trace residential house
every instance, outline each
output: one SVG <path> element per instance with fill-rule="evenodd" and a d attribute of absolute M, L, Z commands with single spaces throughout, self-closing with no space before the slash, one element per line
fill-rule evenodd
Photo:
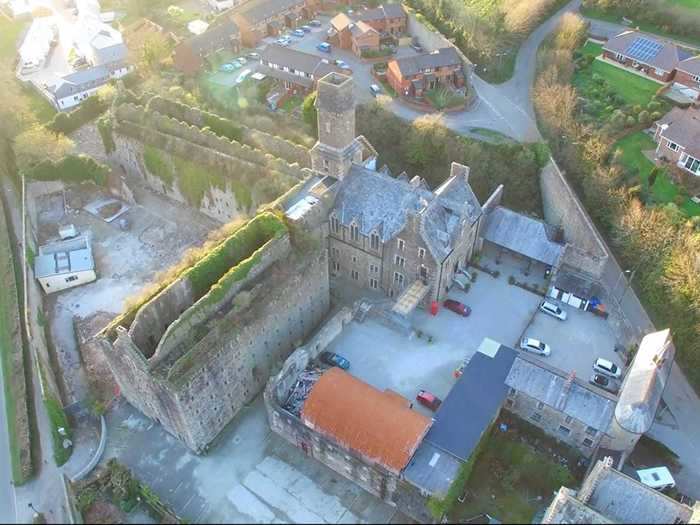
<path fill-rule="evenodd" d="M 99 66 L 77 71 L 64 76 L 55 83 L 46 87 L 44 93 L 48 96 L 50 101 L 59 111 L 70 109 L 78 105 L 92 95 L 96 93 L 99 88 L 110 82 L 111 78 L 110 71 L 104 66 Z"/>
<path fill-rule="evenodd" d="M 676 69 L 682 58 L 679 48 L 673 43 L 638 31 L 630 30 L 610 38 L 603 46 L 603 57 L 614 64 L 619 64 L 633 69 L 654 80 L 664 83 L 669 82 L 673 79 Z"/>
<path fill-rule="evenodd" d="M 39 247 L 39 252 L 34 261 L 34 268 L 35 276 L 45 293 L 49 294 L 91 282 L 96 280 L 95 267 L 89 235 L 82 235 L 74 238 L 51 243 Z"/>
<path fill-rule="evenodd" d="M 677 67 L 674 82 L 681 90 L 693 99 L 700 100 L 700 56 L 694 56 L 681 61 Z"/>
<path fill-rule="evenodd" d="M 608 524 L 612 523 L 627 524 L 677 524 L 700 523 L 700 507 L 697 503 L 694 508 L 679 502 L 664 494 L 613 468 L 609 457 L 596 463 L 578 491 L 562 486 L 546 511 L 541 523 L 546 524 Z"/>
<path fill-rule="evenodd" d="M 343 13 L 336 15 L 330 22 L 333 33 L 330 38 L 331 43 L 343 49 L 351 50 L 360 57 L 363 50 L 378 50 L 382 40 L 386 38 L 396 38 L 406 32 L 407 22 L 407 16 L 400 2 L 399 3 L 385 4 L 373 9 L 358 10 L 350 15 Z"/>
<path fill-rule="evenodd" d="M 144 46 L 150 39 L 159 38 L 168 46 L 174 44 L 177 40 L 174 34 L 166 30 L 161 26 L 151 20 L 141 17 L 124 28 L 122 33 L 126 44 L 131 55 L 135 57 L 141 57 Z"/>
<path fill-rule="evenodd" d="M 333 72 L 341 73 L 341 69 L 331 63 L 328 59 L 286 47 L 273 44 L 267 46 L 261 54 L 259 72 L 264 74 L 281 82 L 289 94 L 305 94 L 314 90 L 318 80 L 327 74 Z"/>
<path fill-rule="evenodd" d="M 396 92 L 404 97 L 422 98 L 426 92 L 439 86 L 452 86 L 461 89 L 465 84 L 465 74 L 462 62 L 454 47 L 446 47 L 430 53 L 393 59 L 388 62 L 387 73 L 387 80 Z"/>
<path fill-rule="evenodd" d="M 234 8 L 231 12 L 230 17 L 239 26 L 242 44 L 247 47 L 256 47 L 264 37 L 278 35 L 286 28 L 296 28 L 304 18 L 311 18 L 315 12 L 315 4 L 306 0 L 250 0 L 245 3 Z"/>
<path fill-rule="evenodd" d="M 696 176 L 700 176 L 700 109 L 694 108 L 681 109 L 676 107 L 656 123 L 655 140 L 658 144 L 655 155 L 657 159 L 667 161 Z"/>
<path fill-rule="evenodd" d="M 236 52 L 240 49 L 240 38 L 238 26 L 230 20 L 226 20 L 221 23 L 210 27 L 206 32 L 183 41 L 175 47 L 173 55 L 173 63 L 175 68 L 187 75 L 193 75 L 199 72 L 208 56 L 218 51 L 225 50 Z"/>

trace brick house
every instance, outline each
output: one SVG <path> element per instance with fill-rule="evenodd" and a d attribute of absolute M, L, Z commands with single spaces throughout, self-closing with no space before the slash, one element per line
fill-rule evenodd
<path fill-rule="evenodd" d="M 312 17 L 315 12 L 315 3 L 304 0 L 251 0 L 234 8 L 230 16 L 240 29 L 242 44 L 247 47 L 256 47 L 265 36 L 275 36 L 283 32 L 284 28 L 296 28 L 303 19 Z"/>
<path fill-rule="evenodd" d="M 679 108 L 674 108 L 656 123 L 656 130 L 654 138 L 658 145 L 655 154 L 657 159 L 667 160 L 682 169 L 696 176 L 700 176 L 700 109 L 694 108 L 683 109 Z"/>
<path fill-rule="evenodd" d="M 629 30 L 609 39 L 603 47 L 603 57 L 610 62 L 634 69 L 652 79 L 664 83 L 669 82 L 673 79 L 677 67 L 681 60 L 681 56 L 678 47 L 673 43 L 636 31 Z"/>
<path fill-rule="evenodd" d="M 211 27 L 205 32 L 183 41 L 175 47 L 173 54 L 173 63 L 175 68 L 187 75 L 194 75 L 200 71 L 207 56 L 217 51 L 224 50 L 230 50 L 237 53 L 240 48 L 240 37 L 238 25 L 229 20 Z"/>
<path fill-rule="evenodd" d="M 677 67 L 673 83 L 686 89 L 682 90 L 691 97 L 700 100 L 700 56 L 696 56 L 681 61 Z"/>
<path fill-rule="evenodd" d="M 329 60 L 321 57 L 275 44 L 267 46 L 261 54 L 259 71 L 281 82 L 289 94 L 306 94 L 315 89 L 317 81 L 328 73 L 333 72 L 342 73 L 341 69 L 329 62 Z"/>
<path fill-rule="evenodd" d="M 442 85 L 460 88 L 465 85 L 465 75 L 462 62 L 454 48 L 448 47 L 433 52 L 420 55 L 393 59 L 388 62 L 387 75 L 387 80 L 396 92 L 403 96 L 421 98 L 425 92 Z"/>
<path fill-rule="evenodd" d="M 330 38 L 331 43 L 343 49 L 351 50 L 358 56 L 365 50 L 378 50 L 383 39 L 390 38 L 395 38 L 405 33 L 407 25 L 407 16 L 401 5 L 395 3 L 382 5 L 376 8 L 357 11 L 350 15 L 341 12 L 333 18 L 330 23 L 334 33 Z"/>

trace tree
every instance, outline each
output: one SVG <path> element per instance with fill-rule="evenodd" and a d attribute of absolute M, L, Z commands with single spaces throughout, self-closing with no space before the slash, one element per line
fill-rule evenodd
<path fill-rule="evenodd" d="M 313 136 L 317 136 L 318 134 L 317 111 L 315 105 L 317 94 L 316 90 L 307 96 L 304 100 L 302 107 L 302 112 L 304 121 L 311 127 Z"/>
<path fill-rule="evenodd" d="M 167 38 L 158 32 L 149 36 L 144 40 L 140 55 L 140 63 L 143 68 L 147 70 L 153 71 L 157 69 L 163 59 L 164 59 L 170 54 L 170 47 Z"/>
<path fill-rule="evenodd" d="M 43 125 L 36 124 L 31 127 L 17 136 L 14 143 L 14 149 L 16 157 L 17 166 L 21 169 L 27 169 L 42 160 L 56 161 L 60 159 L 70 152 L 74 146 L 73 141 L 69 138 L 62 134 L 54 134 L 48 131 Z"/>

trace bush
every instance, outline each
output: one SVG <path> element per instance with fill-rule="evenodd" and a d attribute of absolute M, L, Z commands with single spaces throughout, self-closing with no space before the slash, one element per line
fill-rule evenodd
<path fill-rule="evenodd" d="M 97 127 L 101 137 L 106 154 L 108 155 L 115 151 L 116 147 L 113 135 L 113 126 L 111 118 L 107 116 L 103 116 L 98 119 L 97 123 Z"/>
<path fill-rule="evenodd" d="M 637 120 L 634 116 L 630 115 L 626 118 L 626 123 L 627 127 L 632 127 L 636 125 L 637 124 Z"/>
<path fill-rule="evenodd" d="M 72 453 L 72 447 L 64 448 L 63 443 L 64 439 L 71 439 L 72 434 L 69 425 L 67 417 L 63 408 L 57 400 L 49 397 L 44 399 L 44 402 L 48 417 L 52 427 L 52 434 L 54 453 L 54 458 L 57 466 L 61 466 L 67 462 Z M 58 432 L 60 428 L 64 429 L 65 436 Z"/>
<path fill-rule="evenodd" d="M 79 183 L 91 181 L 100 186 L 106 186 L 109 169 L 108 167 L 97 162 L 91 157 L 84 155 L 69 155 L 56 162 L 46 160 L 41 162 L 27 171 L 26 174 L 27 178 L 42 181 L 51 181 L 60 180 L 67 183 Z"/>
<path fill-rule="evenodd" d="M 638 118 L 638 122 L 643 125 L 648 124 L 650 120 L 650 115 L 648 111 L 644 110 L 643 110 L 639 113 Z"/>
<path fill-rule="evenodd" d="M 213 132 L 220 136 L 226 137 L 230 140 L 240 142 L 243 134 L 242 129 L 231 120 L 223 118 L 211 113 L 205 112 L 204 117 L 205 125 L 210 127 Z"/>
<path fill-rule="evenodd" d="M 312 134 L 316 137 L 318 136 L 317 119 L 317 112 L 315 104 L 317 94 L 316 90 L 307 96 L 304 100 L 302 107 L 302 112 L 304 121 L 310 126 L 312 130 Z"/>
<path fill-rule="evenodd" d="M 76 109 L 68 113 L 62 112 L 57 113 L 50 122 L 46 124 L 47 129 L 57 134 L 61 133 L 66 135 L 75 131 L 87 123 L 95 119 L 108 108 L 108 104 L 96 95 L 89 97 Z"/>

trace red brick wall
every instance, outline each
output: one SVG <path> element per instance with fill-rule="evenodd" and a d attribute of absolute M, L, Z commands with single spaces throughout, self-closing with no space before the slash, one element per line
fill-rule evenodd
<path fill-rule="evenodd" d="M 395 60 L 391 60 L 388 64 L 386 76 L 387 80 L 392 87 L 398 94 L 402 96 L 405 94 L 405 90 L 409 88 L 410 84 L 407 80 L 403 80 Z"/>
<path fill-rule="evenodd" d="M 683 71 L 677 70 L 674 80 L 676 82 L 683 85 L 700 91 L 700 82 L 694 80 L 691 75 Z M 698 100 L 700 100 L 700 93 L 698 96 Z"/>
<path fill-rule="evenodd" d="M 674 75 L 674 71 L 661 75 L 657 74 L 655 68 L 641 64 L 635 68 L 633 64 L 635 61 L 626 57 L 622 60 L 618 60 L 615 55 L 615 54 L 608 51 L 604 51 L 604 57 L 610 60 L 621 64 L 625 66 L 636 70 L 651 78 L 664 82 L 668 82 L 672 80 Z"/>

